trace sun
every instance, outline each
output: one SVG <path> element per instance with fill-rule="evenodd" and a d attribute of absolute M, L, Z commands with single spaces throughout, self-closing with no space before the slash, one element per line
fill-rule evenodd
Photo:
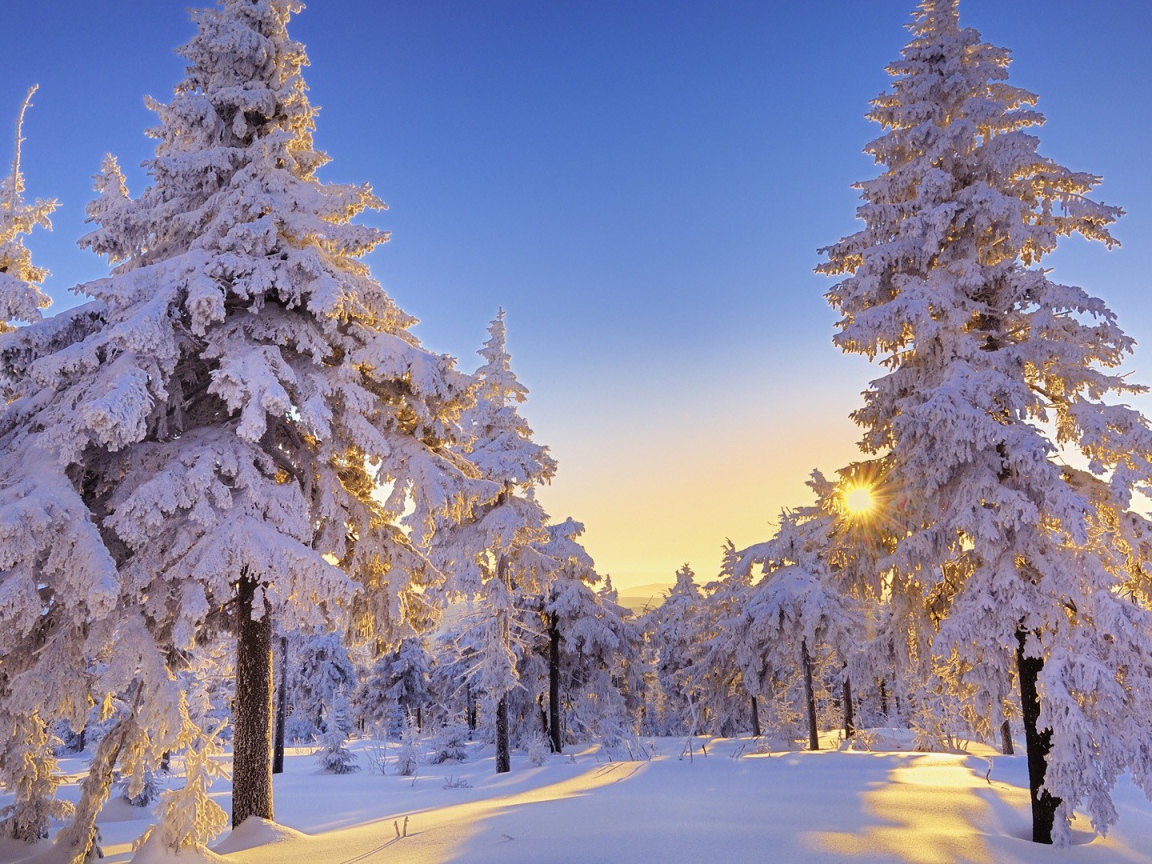
<path fill-rule="evenodd" d="M 843 498 L 844 507 L 849 514 L 856 516 L 862 516 L 875 509 L 876 503 L 871 487 L 863 486 L 853 486 L 844 491 Z"/>

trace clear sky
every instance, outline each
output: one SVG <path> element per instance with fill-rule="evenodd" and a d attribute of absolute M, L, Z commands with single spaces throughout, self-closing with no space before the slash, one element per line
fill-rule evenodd
<path fill-rule="evenodd" d="M 614 0 L 313 0 L 290 28 L 309 51 L 311 100 L 322 108 L 315 140 L 334 160 L 320 176 L 331 181 L 369 181 L 391 209 L 372 220 L 392 231 L 392 240 L 370 258 L 374 274 L 402 307 L 422 320 L 415 331 L 426 345 L 475 368 L 488 321 L 504 306 L 515 370 L 533 393 L 523 412 L 560 462 L 558 478 L 540 496 L 552 515 L 585 521 L 588 550 L 620 586 L 666 580 L 686 560 L 704 580 L 715 575 L 724 538 L 743 545 L 766 539 L 781 508 L 808 502 L 804 481 L 812 467 L 831 472 L 854 457 L 857 432 L 847 418 L 876 369 L 831 347 L 834 316 L 822 298 L 828 281 L 812 274 L 819 247 L 855 230 L 853 183 L 876 173 L 860 148 L 878 132 L 862 117 L 906 39 L 913 0 Z M 0 118 L 14 117 L 26 87 L 41 84 L 25 126 L 24 166 L 29 196 L 59 198 L 54 232 L 29 239 L 35 261 L 54 270 L 48 288 L 61 307 L 77 301 L 67 289 L 104 273 L 104 262 L 75 247 L 102 153 L 116 153 L 135 193 L 147 182 L 139 164 L 151 154 L 145 94 L 166 101 L 183 68 L 173 50 L 192 33 L 183 0 L 6 0 L 0 4 Z M 1149 166 L 1152 3 L 1122 0 L 961 0 L 962 22 L 1015 52 L 1012 81 L 1040 94 L 1042 153 L 1105 178 L 1100 197 L 1129 211 L 1115 231 L 1125 246 L 1112 252 L 1074 240 L 1049 261 L 1057 277 L 1105 298 L 1141 346 L 1152 344 L 1152 170 Z M 1130 365 L 1136 380 L 1152 383 L 1152 354 L 1142 346 Z M 0 159 L 11 159 L 10 135 L 2 133 Z"/>

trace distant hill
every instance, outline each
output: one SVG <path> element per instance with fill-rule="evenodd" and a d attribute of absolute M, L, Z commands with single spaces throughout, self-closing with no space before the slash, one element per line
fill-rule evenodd
<path fill-rule="evenodd" d="M 618 589 L 618 602 L 638 614 L 643 613 L 646 609 L 650 610 L 658 607 L 662 604 L 667 592 L 673 587 L 671 583 L 649 583 L 643 585 L 626 587 Z"/>

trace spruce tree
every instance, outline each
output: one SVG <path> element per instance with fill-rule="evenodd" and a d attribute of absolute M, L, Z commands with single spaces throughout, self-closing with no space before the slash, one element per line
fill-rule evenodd
<path fill-rule="evenodd" d="M 614 742 L 628 741 L 636 735 L 628 701 L 640 688 L 635 678 L 639 665 L 641 633 L 628 611 L 618 605 L 609 581 L 596 572 L 594 562 L 579 540 L 585 526 L 571 518 L 548 527 L 548 541 L 540 549 L 556 562 L 541 611 L 548 670 L 548 698 L 547 731 L 552 752 L 562 752 L 564 728 L 574 728 L 576 735 L 585 732 L 598 736 L 610 751 Z M 562 684 L 574 706 L 574 717 L 564 718 L 561 695 Z"/>
<path fill-rule="evenodd" d="M 551 479 L 557 467 L 546 446 L 533 443 L 531 429 L 517 409 L 527 398 L 528 390 L 516 379 L 507 350 L 504 313 L 502 309 L 489 326 L 489 338 L 478 352 L 484 361 L 475 374 L 479 381 L 475 405 L 467 410 L 461 422 L 471 441 L 464 453 L 487 485 L 487 492 L 476 501 L 467 519 L 443 524 L 430 552 L 438 566 L 451 576 L 449 591 L 474 601 L 470 625 L 478 638 L 468 640 L 480 646 L 477 674 L 495 718 L 496 772 L 510 771 L 509 722 L 507 696 L 519 681 L 518 668 L 524 642 L 520 620 L 525 597 L 539 596 L 556 563 L 538 548 L 546 539 L 547 515 L 533 494 L 536 486 Z"/>
<path fill-rule="evenodd" d="M 676 581 L 659 607 L 649 614 L 650 639 L 656 653 L 656 667 L 657 679 L 666 701 L 667 713 L 664 734 L 682 734 L 695 735 L 700 731 L 701 719 L 699 715 L 697 673 L 703 649 L 697 642 L 700 617 L 703 613 L 703 599 L 690 565 L 686 563 L 675 573 Z"/>
<path fill-rule="evenodd" d="M 0 809 L 0 834 L 31 842 L 48 836 L 51 818 L 65 818 L 73 811 L 70 803 L 54 800 L 60 782 L 51 727 L 54 716 L 35 700 L 25 700 L 19 673 L 35 662 L 35 652 L 43 649 L 48 631 L 29 566 L 22 558 L 29 548 L 12 532 L 0 531 L 0 655 L 3 659 L 0 688 L 0 784 L 14 793 L 14 801 Z M 25 202 L 21 160 L 23 120 L 37 87 L 31 87 L 21 105 L 16 124 L 12 169 L 0 182 L 0 355 L 5 359 L 0 376 L 0 388 L 6 401 L 18 395 L 20 371 L 51 337 L 42 333 L 30 334 L 12 322 L 39 323 L 50 299 L 39 289 L 48 272 L 32 263 L 31 253 L 22 240 L 37 227 L 51 229 L 49 217 L 57 205 L 54 201 Z M 0 507 L 18 513 L 23 499 L 34 489 L 6 487 L 0 498 Z M 79 706 L 67 718 L 79 725 Z"/>
<path fill-rule="evenodd" d="M 408 330 L 414 322 L 382 290 L 359 259 L 388 236 L 352 221 L 362 211 L 383 206 L 367 186 L 322 183 L 315 174 L 328 158 L 313 147 L 314 118 L 301 73 L 307 55 L 285 30 L 297 0 L 223 0 L 215 7 L 194 13 L 197 33 L 180 51 L 189 63 L 170 103 L 149 102 L 159 116 L 150 185 L 135 199 L 121 193 L 118 169 L 106 160 L 86 246 L 115 264 L 110 275 L 78 289 L 102 304 L 100 325 L 81 339 L 33 361 L 0 426 L 5 490 L 33 490 L 0 510 L 0 532 L 19 537 L 5 571 L 5 629 L 30 645 L 53 617 L 48 637 L 70 655 L 35 652 L 20 687 L 27 706 L 57 717 L 65 704 L 59 682 L 67 680 L 73 702 L 134 688 L 126 715 L 131 733 L 148 739 L 123 751 L 150 758 L 199 740 L 167 662 L 216 630 L 231 629 L 237 644 L 233 825 L 252 815 L 271 818 L 271 617 L 286 616 L 297 626 L 325 626 L 349 612 L 358 627 L 400 624 L 413 580 L 437 578 L 419 547 L 438 512 L 466 504 L 472 470 L 451 448 L 472 381 L 447 358 L 427 352 Z M 115 674 L 84 682 L 71 673 L 116 638 Z M 164 834 L 171 846 L 204 843 L 209 837 Z M 382 484 L 391 490 L 383 502 L 373 495 Z"/>
<path fill-rule="evenodd" d="M 1035 841 L 1068 845 L 1073 808 L 1083 802 L 1101 833 L 1118 818 L 1109 793 L 1118 775 L 1129 770 L 1138 786 L 1152 790 L 1152 757 L 1144 733 L 1152 708 L 1152 617 L 1118 588 L 1126 577 L 1116 531 L 1094 520 L 1101 507 L 1117 520 L 1127 512 L 1132 493 L 1152 476 L 1152 436 L 1142 415 L 1108 396 L 1141 391 L 1115 370 L 1134 346 L 1104 302 L 1080 288 L 1056 283 L 1040 262 L 1071 234 L 1115 246 L 1109 227 L 1122 212 L 1087 197 L 1100 178 L 1070 170 L 1038 153 L 1036 96 L 1007 82 L 1010 55 L 959 24 L 956 0 L 926 0 L 918 9 L 901 59 L 889 66 L 891 89 L 873 100 L 869 117 L 885 131 L 866 147 L 883 171 L 860 185 L 862 229 L 828 248 L 818 272 L 840 278 L 827 297 L 841 316 L 834 342 L 843 350 L 880 360 L 887 373 L 871 383 L 854 420 L 864 428 L 863 449 L 888 456 L 889 517 L 900 521 L 894 550 L 883 564 L 939 621 L 931 649 L 938 660 L 948 659 L 946 684 L 972 700 L 997 701 L 1016 657 L 1027 743 Z M 1060 461 L 1060 447 L 1081 453 L 1091 474 L 1102 479 L 1097 502 L 1067 478 Z"/>

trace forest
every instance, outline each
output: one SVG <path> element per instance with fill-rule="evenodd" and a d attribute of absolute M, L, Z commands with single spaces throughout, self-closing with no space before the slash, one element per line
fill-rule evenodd
<path fill-rule="evenodd" d="M 417 774 L 489 746 L 495 774 L 511 773 L 517 751 L 535 766 L 593 743 L 609 762 L 648 761 L 669 737 L 691 756 L 702 741 L 748 737 L 772 750 L 869 749 L 897 729 L 916 751 L 958 753 L 974 741 L 1026 756 L 1032 840 L 1068 847 L 1077 809 L 1104 835 L 1120 818 L 1112 793 L 1121 779 L 1152 795 L 1152 527 L 1140 510 L 1152 480 L 1152 428 L 1124 397 L 1145 391 L 1120 369 L 1135 347 L 1102 298 L 1050 279 L 1045 257 L 1073 235 L 1111 249 L 1121 209 L 1094 199 L 1099 179 L 1040 154 L 1038 97 L 1009 83 L 1010 54 L 960 23 L 958 0 L 923 0 L 885 92 L 870 103 L 876 175 L 859 182 L 858 230 L 821 250 L 838 349 L 878 365 L 853 419 L 861 431 L 859 461 L 809 477 L 811 499 L 781 513 L 773 535 L 744 549 L 727 543 L 720 573 L 697 574 L 686 564 L 659 604 L 629 610 L 582 544 L 582 522 L 548 515 L 534 493 L 556 475 L 557 460 L 534 436 L 506 341 L 517 310 L 495 310 L 474 366 L 428 348 L 361 259 L 389 236 L 356 220 L 383 205 L 369 186 L 319 180 L 327 156 L 313 147 L 316 115 L 304 87 L 305 48 L 287 34 L 297 0 L 225 0 L 194 13 L 184 77 L 156 112 L 149 186 L 133 197 L 113 155 L 99 167 L 81 246 L 107 261 L 107 275 L 74 288 L 83 303 L 50 315 L 44 269 L 24 240 L 49 227 L 54 201 L 24 198 L 20 119 L 11 169 L 0 187 L 0 768 L 0 835 L 31 844 L 49 842 L 54 861 L 87 862 L 100 854 L 99 812 L 115 797 L 156 814 L 141 844 L 191 854 L 252 817 L 275 821 L 273 786 L 287 750 L 311 747 L 320 772 Z M 76 801 L 61 798 L 61 759 L 87 758 Z M 230 812 L 211 791 L 222 776 L 232 778 Z M 371 766 L 360 742 L 383 742 Z"/>

